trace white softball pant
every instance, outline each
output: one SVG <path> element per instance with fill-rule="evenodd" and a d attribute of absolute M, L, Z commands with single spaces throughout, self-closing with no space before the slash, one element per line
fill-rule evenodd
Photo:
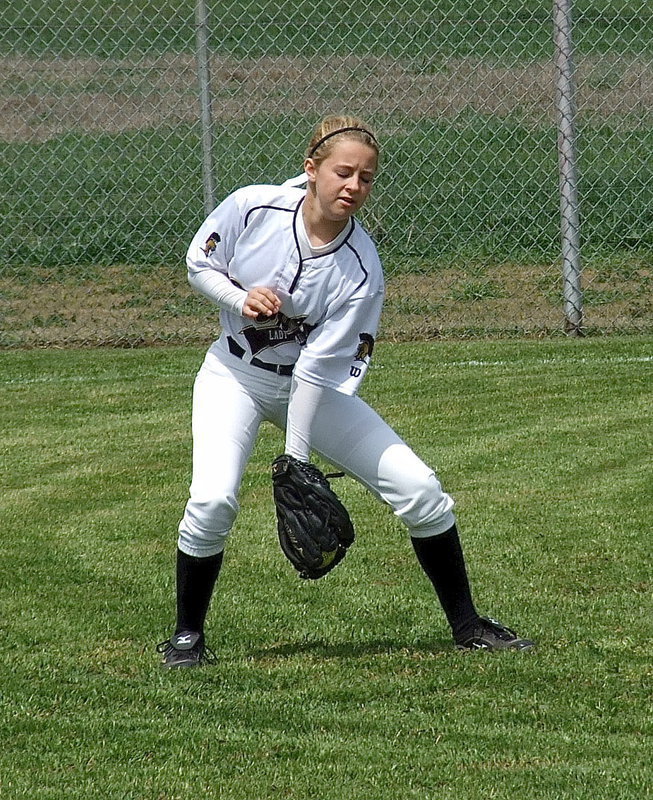
<path fill-rule="evenodd" d="M 215 555 L 223 550 L 239 510 L 238 495 L 242 477 L 262 422 L 268 421 L 285 430 L 291 379 L 247 364 L 228 353 L 210 350 L 195 380 L 192 417 L 193 455 L 190 494 L 179 528 L 178 546 L 185 554 L 201 557 Z M 455 522 L 452 498 L 444 492 L 436 476 L 378 414 L 360 398 L 333 391 L 328 393 L 328 401 L 320 408 L 311 433 L 312 448 L 328 461 L 356 479 L 382 501 L 388 504 L 414 537 L 429 537 L 447 531 Z"/>

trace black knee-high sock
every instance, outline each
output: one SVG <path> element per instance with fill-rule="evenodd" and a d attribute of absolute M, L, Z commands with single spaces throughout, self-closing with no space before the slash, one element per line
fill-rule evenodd
<path fill-rule="evenodd" d="M 420 565 L 433 585 L 454 636 L 459 636 L 475 624 L 479 617 L 472 600 L 464 557 L 455 523 L 450 529 L 441 534 L 426 538 L 410 537 Z"/>
<path fill-rule="evenodd" d="M 175 633 L 186 631 L 202 633 L 206 616 L 215 584 L 222 564 L 223 552 L 216 555 L 204 558 L 200 558 L 188 555 L 177 549 L 176 575 L 177 591 L 177 620 Z"/>

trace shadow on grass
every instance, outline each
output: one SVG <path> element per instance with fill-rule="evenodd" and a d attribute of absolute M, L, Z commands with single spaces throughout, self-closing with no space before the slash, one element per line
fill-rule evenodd
<path fill-rule="evenodd" d="M 407 643 L 394 638 L 386 638 L 363 642 L 332 642 L 321 639 L 306 641 L 276 643 L 269 646 L 253 650 L 249 656 L 255 660 L 276 660 L 287 659 L 302 655 L 314 656 L 321 659 L 363 659 L 369 656 L 382 655 L 395 657 L 400 656 L 418 660 L 436 654 L 453 650 L 453 645 L 450 640 L 420 640 Z"/>

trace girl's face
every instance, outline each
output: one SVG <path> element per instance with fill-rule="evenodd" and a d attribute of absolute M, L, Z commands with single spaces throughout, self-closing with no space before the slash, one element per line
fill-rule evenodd
<path fill-rule="evenodd" d="M 354 139 L 343 139 L 335 143 L 329 155 L 317 165 L 311 158 L 305 159 L 305 171 L 315 191 L 315 199 L 319 211 L 323 219 L 333 222 L 345 222 L 362 207 L 370 194 L 377 166 L 377 154 L 373 148 Z"/>

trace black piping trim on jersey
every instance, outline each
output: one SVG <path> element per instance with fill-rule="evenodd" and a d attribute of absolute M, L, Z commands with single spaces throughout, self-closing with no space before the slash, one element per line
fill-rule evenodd
<path fill-rule="evenodd" d="M 369 274 L 365 268 L 363 264 L 362 260 L 358 252 L 352 245 L 346 242 L 348 248 L 353 252 L 357 259 L 359 264 L 360 268 L 364 274 L 363 280 L 357 286 L 355 292 L 368 280 Z"/>
<path fill-rule="evenodd" d="M 295 214 L 297 209 L 290 208 L 280 207 L 272 205 L 267 205 L 263 204 L 265 205 L 256 206 L 250 209 L 245 216 L 244 221 L 244 227 L 247 227 L 249 218 L 252 213 L 259 210 L 264 209 L 277 210 Z"/>
<path fill-rule="evenodd" d="M 354 253 L 365 276 L 355 289 L 358 290 L 366 281 L 369 275 L 367 271 L 364 267 L 358 252 L 349 244 L 349 240 L 355 230 L 356 222 L 354 218 L 349 219 L 351 223 L 350 230 L 347 235 L 339 245 L 333 250 L 303 259 L 301 256 L 301 250 L 297 233 L 297 217 L 305 198 L 302 197 L 294 209 L 285 207 L 264 204 L 251 208 L 247 213 L 244 220 L 244 227 L 247 227 L 250 216 L 253 212 L 263 209 L 282 211 L 293 214 L 293 235 L 299 259 L 299 265 L 289 289 L 289 294 L 293 294 L 303 269 L 304 262 L 320 258 L 334 253 L 346 245 Z"/>
<path fill-rule="evenodd" d="M 299 265 L 289 289 L 289 294 L 292 295 L 296 287 L 302 272 L 304 263 L 309 261 L 318 259 L 333 254 L 347 244 L 349 239 L 352 235 L 356 225 L 354 218 L 350 219 L 351 224 L 350 229 L 343 241 L 334 249 L 315 256 L 311 256 L 305 259 L 301 255 L 301 249 L 297 233 L 297 217 L 304 199 L 303 197 L 299 202 L 293 216 L 293 234 L 297 251 L 299 258 Z M 359 258 L 359 262 L 366 276 L 357 289 L 364 283 L 367 278 L 367 273 L 362 266 Z M 354 251 L 357 257 L 358 259 L 358 254 Z"/>

